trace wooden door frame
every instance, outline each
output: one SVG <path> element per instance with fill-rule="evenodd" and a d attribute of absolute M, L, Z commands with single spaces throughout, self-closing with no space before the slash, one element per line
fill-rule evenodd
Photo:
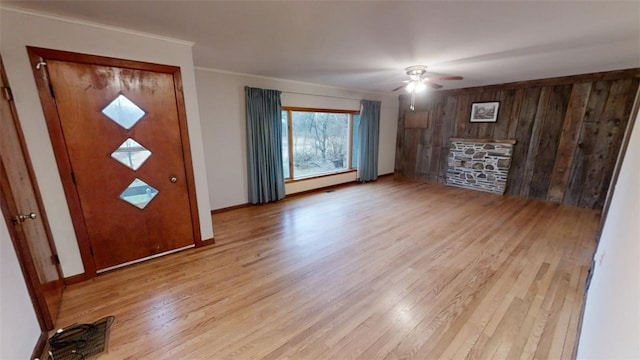
<path fill-rule="evenodd" d="M 97 276 L 97 270 L 92 251 L 84 216 L 74 216 L 74 214 L 83 214 L 79 196 L 76 186 L 73 180 L 71 164 L 55 100 L 55 95 L 49 81 L 46 65 L 46 60 L 54 60 L 104 66 L 109 66 L 169 74 L 173 76 L 180 134 L 186 177 L 186 182 L 192 222 L 192 232 L 194 244 L 197 248 L 205 245 L 201 240 L 200 226 L 196 195 L 195 181 L 187 123 L 186 112 L 180 67 L 91 55 L 27 46 L 28 53 L 52 144 L 55 156 L 78 244 L 85 272 L 84 280 Z"/>

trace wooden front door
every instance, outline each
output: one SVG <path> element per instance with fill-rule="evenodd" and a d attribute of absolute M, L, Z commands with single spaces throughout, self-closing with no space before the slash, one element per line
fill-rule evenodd
<path fill-rule="evenodd" d="M 57 315 L 62 294 L 63 282 L 58 259 L 34 174 L 13 103 L 9 86 L 0 59 L 0 85 L 3 91 L 3 95 L 0 101 L 0 168 L 0 187 L 2 211 L 5 216 L 16 253 L 27 283 L 27 287 L 33 300 L 39 322 L 44 331 L 53 328 Z"/>
<path fill-rule="evenodd" d="M 152 65 L 129 62 L 114 64 L 113 60 L 82 56 L 61 59 L 45 54 L 41 57 L 41 71 L 45 71 L 50 88 L 50 96 L 54 97 L 59 126 L 58 130 L 64 142 L 64 152 L 56 156 L 68 162 L 74 195 L 68 196 L 71 202 L 76 197 L 81 214 L 71 214 L 83 219 L 81 226 L 86 235 L 97 272 L 159 254 L 194 245 L 199 236 L 195 212 L 195 201 L 191 168 L 187 166 L 188 141 L 185 122 L 179 83 L 179 68 L 158 66 L 161 71 L 154 71 Z"/>

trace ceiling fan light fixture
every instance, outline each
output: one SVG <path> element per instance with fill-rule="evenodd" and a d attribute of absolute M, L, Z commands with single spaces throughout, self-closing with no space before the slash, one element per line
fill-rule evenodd
<path fill-rule="evenodd" d="M 416 82 L 412 81 L 408 83 L 406 87 L 406 91 L 410 93 L 413 93 L 416 88 Z"/>
<path fill-rule="evenodd" d="M 424 74 L 426 73 L 427 69 L 427 67 L 423 65 L 413 65 L 415 66 L 410 66 L 406 68 L 405 69 L 407 75 L 411 78 L 415 80 L 417 80 L 421 79 Z"/>
<path fill-rule="evenodd" d="M 424 92 L 429 87 L 435 89 L 439 89 L 444 86 L 432 81 L 445 80 L 463 80 L 463 76 L 439 76 L 431 77 L 427 76 L 427 67 L 423 65 L 413 65 L 415 66 L 410 66 L 405 69 L 406 73 L 410 80 L 405 80 L 406 85 L 395 88 L 391 91 L 396 91 L 404 88 L 409 93 L 414 97 L 416 93 Z"/>

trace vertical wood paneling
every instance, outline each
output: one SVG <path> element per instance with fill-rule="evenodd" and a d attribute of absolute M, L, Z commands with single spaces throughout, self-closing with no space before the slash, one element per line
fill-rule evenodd
<path fill-rule="evenodd" d="M 416 100 L 416 111 L 423 114 L 412 114 L 418 127 L 405 129 L 406 114 L 408 110 L 408 96 L 401 96 L 396 151 L 396 173 L 406 176 L 445 182 L 450 137 L 473 138 L 516 139 L 506 194 L 542 199 L 590 208 L 601 208 L 607 192 L 613 169 L 638 87 L 640 68 L 621 71 L 583 75 L 445 92 L 430 93 Z M 471 103 L 500 100 L 499 116 L 496 123 L 469 123 Z"/>
<path fill-rule="evenodd" d="M 585 112 L 591 90 L 592 83 L 581 83 L 573 86 L 571 96 L 561 132 L 557 155 L 553 167 L 547 199 L 554 202 L 562 202 L 569 178 L 571 164 L 574 159 L 574 155 L 577 148 L 577 144 L 584 117 Z"/>
<path fill-rule="evenodd" d="M 526 158 L 521 190 L 520 196 L 530 197 L 534 196 L 530 192 L 538 153 L 542 127 L 546 114 L 546 110 L 550 100 L 552 88 L 550 87 L 543 87 L 541 90 L 540 99 L 537 105 L 536 114 L 534 120 Z"/>
<path fill-rule="evenodd" d="M 512 108 L 516 105 L 514 100 L 515 94 L 515 90 L 507 90 L 499 92 L 499 98 L 500 104 L 497 122 L 493 126 L 493 134 L 487 134 L 487 138 L 500 139 L 507 139 L 507 135 L 510 124 L 513 121 L 512 116 Z"/>
<path fill-rule="evenodd" d="M 579 205 L 584 207 L 601 208 L 604 201 L 615 162 L 626 127 L 631 108 L 628 104 L 634 100 L 636 94 L 630 94 L 629 91 L 632 87 L 637 88 L 637 79 L 621 79 L 613 82 L 603 113 L 598 134 L 598 139 L 594 155 L 602 167 L 596 172 L 592 172 L 592 176 L 584 191 Z"/>
<path fill-rule="evenodd" d="M 609 93 L 610 85 L 610 81 L 596 81 L 592 83 L 592 88 L 586 110 L 574 159 L 572 165 L 572 174 L 564 200 L 565 204 L 578 206 L 583 190 L 586 177 L 588 172 L 598 170 L 596 169 L 590 169 L 590 164 L 594 163 L 593 153 L 598 139 L 599 122 L 601 118 Z"/>
<path fill-rule="evenodd" d="M 412 140 L 416 142 L 415 152 L 412 153 L 415 157 L 414 167 L 415 177 L 420 179 L 427 180 L 426 173 L 428 171 L 430 159 L 430 153 L 429 149 L 431 145 L 429 144 L 427 130 L 428 130 L 427 126 L 420 128 L 407 128 L 407 120 L 413 117 L 427 119 L 430 117 L 430 111 L 432 99 L 424 97 L 418 97 L 416 100 L 415 111 L 408 111 L 405 120 L 405 126 L 407 133 L 411 133 Z"/>
<path fill-rule="evenodd" d="M 431 154 L 431 161 L 429 173 L 430 175 L 430 180 L 434 181 L 438 181 L 438 175 L 440 167 L 442 144 L 442 136 L 444 117 L 444 109 L 445 105 L 443 102 L 444 99 L 440 98 L 440 101 L 434 104 L 433 113 L 433 117 L 435 120 L 433 123 L 432 143 L 433 143 Z"/>
<path fill-rule="evenodd" d="M 514 96 L 513 103 L 506 136 L 505 135 L 505 139 L 514 139 L 516 136 L 516 132 L 518 128 L 520 116 L 520 110 L 522 106 L 524 99 L 525 89 L 516 89 Z"/>
<path fill-rule="evenodd" d="M 417 162 L 416 172 L 420 178 L 425 179 L 430 179 L 429 175 L 430 168 L 430 164 L 432 160 L 431 156 L 432 152 L 432 142 L 428 140 L 432 138 L 433 127 L 422 129 L 417 129 L 413 130 L 417 133 L 418 142 L 419 142 L 416 162 Z"/>
<path fill-rule="evenodd" d="M 456 111 L 458 99 L 456 96 L 447 96 L 445 102 L 445 112 L 443 116 L 443 127 L 441 139 L 442 148 L 440 156 L 440 166 L 438 172 L 438 182 L 445 183 L 446 175 L 448 164 L 449 140 L 453 136 L 455 128 Z"/>
<path fill-rule="evenodd" d="M 560 134 L 567 109 L 571 92 L 572 85 L 553 86 L 547 107 L 545 111 L 535 162 L 534 172 L 533 176 L 535 180 L 531 182 L 529 196 L 538 199 L 546 199 L 556 155 Z"/>
<path fill-rule="evenodd" d="M 416 154 L 417 158 L 416 162 L 416 176 L 423 179 L 427 179 L 428 172 L 430 161 L 431 161 L 430 156 L 429 146 L 420 142 L 417 146 L 417 150 Z"/>
<path fill-rule="evenodd" d="M 522 90 L 522 103 L 518 117 L 518 126 L 515 132 L 515 138 L 516 142 L 512 159 L 512 165 L 510 169 L 510 179 L 507 185 L 507 194 L 526 197 L 528 193 L 528 183 L 525 191 L 526 166 L 537 110 L 537 106 L 540 100 L 542 89 L 538 87 Z M 527 178 L 529 182 L 531 178 Z"/>
<path fill-rule="evenodd" d="M 405 97 L 400 97 L 399 102 L 398 121 L 398 125 L 396 133 L 396 148 L 395 157 L 394 172 L 399 173 L 405 173 L 404 165 L 406 157 L 404 149 L 407 147 L 404 143 L 404 124 L 406 113 L 408 109 L 407 98 Z"/>
<path fill-rule="evenodd" d="M 466 130 L 467 126 L 471 127 L 473 124 L 468 123 L 470 112 L 471 107 L 469 94 L 463 94 L 458 96 L 457 97 L 457 105 L 455 121 L 456 121 L 455 131 L 453 135 L 455 137 L 464 137 Z"/>
<path fill-rule="evenodd" d="M 416 177 L 417 161 L 417 154 L 420 149 L 418 149 L 419 139 L 419 133 L 413 129 L 404 130 L 405 134 L 404 137 L 405 145 L 404 152 L 404 156 L 406 160 L 404 168 L 405 173 L 410 177 Z"/>
<path fill-rule="evenodd" d="M 610 165 L 605 163 L 616 128 L 619 128 L 621 120 L 617 115 L 618 111 L 624 111 L 624 106 L 623 102 L 626 96 L 624 89 L 627 84 L 627 79 L 621 79 L 613 82 L 610 86 L 608 96 L 602 109 L 602 114 L 593 130 L 595 139 L 592 150 L 587 157 L 588 161 L 585 180 L 581 196 L 578 205 L 582 207 L 593 207 L 595 206 L 602 191 L 598 188 L 603 181 L 604 173 L 602 170 Z M 619 110 L 615 108 L 623 107 Z"/>

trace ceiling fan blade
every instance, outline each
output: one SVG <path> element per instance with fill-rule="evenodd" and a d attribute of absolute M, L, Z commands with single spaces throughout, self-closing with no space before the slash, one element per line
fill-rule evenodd
<path fill-rule="evenodd" d="M 392 92 L 394 92 L 404 88 L 408 85 L 407 84 L 403 84 L 405 85 L 402 85 L 392 90 Z"/>
<path fill-rule="evenodd" d="M 463 80 L 463 77 L 461 76 L 438 76 L 436 77 L 429 77 L 429 80 L 434 80 L 438 81 L 443 80 Z"/>
<path fill-rule="evenodd" d="M 443 87 L 443 85 L 442 85 L 429 81 L 425 83 L 434 89 L 438 89 Z"/>

